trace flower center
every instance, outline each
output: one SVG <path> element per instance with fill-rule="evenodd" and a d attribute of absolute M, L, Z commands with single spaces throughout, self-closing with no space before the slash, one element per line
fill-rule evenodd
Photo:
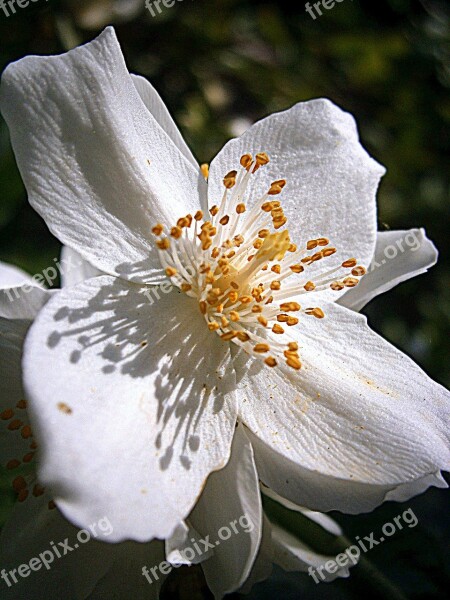
<path fill-rule="evenodd" d="M 270 161 L 267 154 L 262 152 L 253 157 L 247 153 L 240 158 L 240 171 L 232 170 L 223 178 L 224 192 L 219 206 L 210 207 L 208 219 L 201 211 L 181 217 L 164 237 L 164 226 L 158 224 L 153 227 L 161 264 L 173 284 L 195 299 L 210 331 L 215 332 L 225 341 L 233 341 L 251 355 L 262 357 L 267 366 L 274 367 L 282 360 L 290 367 L 299 370 L 301 366 L 297 342 L 284 339 L 285 327 L 296 326 L 302 314 L 322 319 L 325 315 L 319 307 L 302 308 L 298 301 L 300 296 L 329 287 L 336 291 L 355 286 L 366 271 L 353 257 L 330 269 L 320 271 L 316 266 L 335 254 L 336 250 L 325 237 L 310 240 L 300 249 L 292 242 L 287 229 L 282 229 L 287 222 L 280 201 L 275 199 L 287 184 L 284 179 L 275 180 L 263 195 L 251 203 L 247 202 L 246 195 L 250 179 Z M 306 277 L 307 270 L 318 272 Z M 203 165 L 202 171 L 207 178 L 207 168 Z"/>

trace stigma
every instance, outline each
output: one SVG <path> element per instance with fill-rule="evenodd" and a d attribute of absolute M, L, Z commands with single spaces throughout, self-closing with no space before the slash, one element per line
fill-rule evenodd
<path fill-rule="evenodd" d="M 338 264 L 330 265 L 337 250 L 326 237 L 306 240 L 302 246 L 296 244 L 290 237 L 280 197 L 287 183 L 285 179 L 274 180 L 261 197 L 249 199 L 247 192 L 250 180 L 271 161 L 264 151 L 253 157 L 249 152 L 242 156 L 238 168 L 227 173 L 223 178 L 223 193 L 220 203 L 212 206 L 206 215 L 201 211 L 183 216 L 167 231 L 162 224 L 156 224 L 152 229 L 162 268 L 171 282 L 187 295 L 194 298 L 209 330 L 225 342 L 232 342 L 254 357 L 262 359 L 269 368 L 283 363 L 295 370 L 302 368 L 298 345 L 289 334 L 289 328 L 296 326 L 302 317 L 322 319 L 326 316 L 320 307 L 310 305 L 307 294 L 328 289 L 338 291 L 355 286 L 367 270 L 352 257 Z M 202 173 L 207 179 L 209 169 L 203 164 Z"/>

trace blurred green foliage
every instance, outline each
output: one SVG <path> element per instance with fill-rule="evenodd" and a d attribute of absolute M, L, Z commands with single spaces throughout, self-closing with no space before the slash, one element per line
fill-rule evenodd
<path fill-rule="evenodd" d="M 381 0 L 377 2 L 344 0 L 314 20 L 304 11 L 304 3 L 246 0 L 183 0 L 154 18 L 143 8 L 135 18 L 116 27 L 130 70 L 147 76 L 158 89 L 200 162 L 209 162 L 227 140 L 259 118 L 303 100 L 325 95 L 354 115 L 358 122 L 363 144 L 376 159 L 388 168 L 378 195 L 380 230 L 424 227 L 440 251 L 440 262 L 427 274 L 406 283 L 372 302 L 365 310 L 373 328 L 417 360 L 434 379 L 450 385 L 448 342 L 450 305 L 449 246 L 449 187 L 450 53 L 449 4 L 443 1 Z M 10 148 L 5 124 L 0 120 L 0 259 L 14 263 L 33 273 L 41 271 L 59 254 L 59 245 L 26 202 L 26 195 Z M 77 2 L 52 1 L 36 3 L 7 18 L 0 13 L 0 67 L 29 53 L 52 54 L 93 38 L 97 31 L 80 28 Z M 445 597 L 445 578 L 440 537 L 429 518 L 423 531 L 414 530 L 414 560 L 409 555 L 412 548 L 393 541 L 378 553 L 380 562 L 388 569 L 390 551 L 412 575 L 405 588 L 414 598 Z M 367 517 L 345 518 L 345 524 L 354 535 L 369 532 L 371 519 L 379 525 L 401 507 L 389 505 Z M 441 491 L 429 493 L 430 502 L 442 503 Z M 417 505 L 428 515 L 429 505 L 420 498 Z M 306 597 L 315 597 L 311 589 Z"/>

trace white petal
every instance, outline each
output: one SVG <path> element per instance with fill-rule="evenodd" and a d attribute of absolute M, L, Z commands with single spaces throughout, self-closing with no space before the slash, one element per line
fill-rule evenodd
<path fill-rule="evenodd" d="M 114 526 L 113 541 L 129 538 L 144 542 L 154 537 L 167 538 L 192 509 L 208 474 L 227 463 L 237 412 L 232 399 L 225 401 L 223 394 L 235 381 L 231 369 L 226 370 L 229 360 L 229 348 L 209 332 L 195 302 L 177 292 L 162 293 L 158 301 L 144 296 L 146 289 L 103 275 L 61 292 L 41 312 L 31 329 L 25 345 L 24 370 L 29 409 L 38 441 L 42 445 L 40 478 L 51 490 L 59 507 L 71 521 L 83 526 L 106 513 Z"/>
<path fill-rule="evenodd" d="M 321 320 L 305 317 L 291 331 L 298 341 L 303 367 L 299 372 L 272 369 L 269 375 L 265 368 L 242 370 L 240 415 L 253 434 L 251 438 L 261 480 L 284 497 L 308 508 L 323 511 L 335 509 L 353 513 L 370 510 L 385 499 L 387 492 L 390 499 L 404 499 L 406 491 L 417 494 L 431 484 L 442 486 L 442 481 L 431 475 L 440 469 L 450 469 L 450 451 L 448 439 L 449 395 L 447 391 L 427 377 L 415 363 L 369 329 L 363 316 L 331 303 L 322 306 L 327 317 Z"/>
<path fill-rule="evenodd" d="M 213 552 L 210 548 L 203 552 L 202 536 L 189 524 L 181 523 L 175 530 L 171 537 L 165 540 L 165 552 L 167 561 L 176 567 L 183 565 L 193 565 L 204 561 L 211 557 Z M 201 548 L 201 553 L 196 549 Z"/>
<path fill-rule="evenodd" d="M 103 272 L 97 269 L 81 257 L 79 253 L 67 246 L 63 246 L 61 250 L 60 262 L 61 268 L 61 285 L 63 288 L 73 286 L 84 281 L 89 278 L 98 276 L 104 274 Z"/>
<path fill-rule="evenodd" d="M 272 115 L 258 122 L 239 138 L 228 142 L 211 164 L 208 183 L 210 203 L 217 203 L 223 192 L 222 177 L 231 170 L 239 168 L 239 158 L 246 152 L 254 153 L 267 151 L 271 163 L 259 169 L 253 177 L 245 199 L 252 203 L 268 190 L 271 182 L 282 178 L 288 181 L 280 197 L 288 222 L 287 226 L 293 242 L 304 245 L 307 240 L 324 236 L 330 239 L 331 244 L 337 247 L 342 260 L 355 256 L 363 265 L 368 266 L 373 256 L 376 234 L 376 217 L 375 194 L 384 169 L 369 156 L 359 143 L 355 120 L 328 100 L 321 99 L 297 104 L 289 110 Z"/>
<path fill-rule="evenodd" d="M 374 257 L 366 275 L 361 280 L 357 286 L 347 291 L 338 301 L 341 305 L 354 310 L 359 311 L 372 299 L 378 295 L 387 291 L 406 280 L 424 273 L 437 262 L 438 253 L 434 245 L 427 237 L 423 229 L 413 229 L 396 231 L 378 232 L 377 241 Z"/>
<path fill-rule="evenodd" d="M 62 516 L 57 509 L 49 510 L 48 504 L 51 497 L 45 494 L 35 498 L 31 492 L 25 502 L 17 504 L 0 537 L 0 551 L 1 565 L 8 572 L 15 568 L 17 583 L 8 575 L 10 587 L 2 581 L 2 598 L 9 600 L 43 600 L 59 600 L 66 597 L 75 600 L 130 597 L 140 600 L 156 600 L 164 576 L 150 585 L 142 574 L 142 567 L 158 565 L 163 559 L 163 543 L 156 541 L 145 544 L 130 542 L 115 544 L 101 543 L 94 538 L 101 525 L 105 531 L 110 531 L 110 521 L 105 515 L 101 521 L 92 523 L 93 529 L 88 529 L 90 540 L 85 532 L 81 533 Z M 40 564 L 38 570 L 22 569 L 29 574 L 22 578 L 17 572 L 19 565 L 29 565 L 32 558 L 35 569 Z"/>
<path fill-rule="evenodd" d="M 307 571 L 310 566 L 316 568 L 335 558 L 336 557 L 318 554 L 300 541 L 299 539 L 282 528 L 272 523 L 272 532 L 273 562 L 278 565 L 286 571 Z M 349 577 L 349 571 L 347 567 L 338 567 L 336 573 L 331 574 L 326 571 L 324 573 L 324 581 L 331 581 L 339 577 Z"/>
<path fill-rule="evenodd" d="M 101 270 L 137 281 L 161 281 L 162 273 L 152 241 L 151 228 L 157 221 L 170 226 L 179 217 L 199 208 L 198 186 L 203 177 L 180 152 L 144 105 L 127 70 L 113 29 L 109 28 L 93 42 L 60 56 L 44 57 L 27 57 L 9 66 L 3 74 L 0 95 L 0 106 L 10 129 L 14 151 L 32 206 L 43 216 L 52 232 L 65 244 L 76 250 L 89 262 Z"/>
<path fill-rule="evenodd" d="M 207 583 L 216 598 L 222 598 L 225 594 L 233 592 L 242 586 L 249 574 L 256 557 L 261 539 L 262 527 L 262 510 L 258 479 L 251 446 L 242 425 L 238 425 L 235 432 L 230 459 L 226 467 L 220 471 L 211 474 L 200 498 L 189 519 L 196 529 L 203 537 L 210 536 L 210 541 L 216 545 L 213 556 L 202 564 Z"/>
<path fill-rule="evenodd" d="M 261 489 L 264 494 L 279 503 L 286 508 L 295 512 L 299 512 L 322 527 L 328 532 L 336 536 L 342 535 L 342 530 L 336 521 L 327 515 L 316 511 L 312 511 L 299 506 L 291 501 L 284 498 L 266 486 L 262 485 Z"/>
<path fill-rule="evenodd" d="M 148 80 L 143 77 L 136 75 L 131 75 L 134 84 L 142 100 L 149 111 L 160 126 L 166 133 L 181 153 L 192 165 L 194 169 L 199 170 L 199 165 L 186 143 L 163 101 L 158 93 Z M 204 181 L 203 191 L 206 195 L 207 184 Z"/>
<path fill-rule="evenodd" d="M 7 288 L 15 286 L 19 286 L 25 283 L 31 283 L 32 279 L 30 275 L 24 271 L 14 266 L 0 261 L 0 288 Z"/>
<path fill-rule="evenodd" d="M 0 289 L 0 318 L 10 319 L 31 320 L 35 317 L 44 304 L 56 293 L 37 286 L 33 283 L 29 284 L 28 283 L 15 287 Z"/>
<path fill-rule="evenodd" d="M 273 557 L 272 534 L 272 530 L 271 523 L 263 511 L 262 536 L 258 552 L 255 561 L 247 579 L 244 584 L 240 589 L 239 592 L 243 594 L 248 594 L 254 585 L 270 577 L 273 569 Z"/>

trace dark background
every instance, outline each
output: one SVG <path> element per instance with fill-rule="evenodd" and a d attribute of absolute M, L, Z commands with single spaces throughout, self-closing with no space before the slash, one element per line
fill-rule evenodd
<path fill-rule="evenodd" d="M 287 3 L 244 0 L 180 0 L 153 18 L 144 7 L 144 0 L 136 2 L 137 11 L 129 18 L 117 19 L 112 11 L 113 1 L 37 1 L 7 17 L 0 9 L 0 69 L 26 54 L 56 54 L 95 37 L 105 24 L 114 22 L 130 71 L 147 76 L 158 89 L 200 162 L 209 162 L 227 140 L 259 118 L 305 99 L 326 96 L 356 116 L 364 147 L 387 168 L 378 196 L 380 230 L 424 227 L 440 251 L 439 263 L 427 274 L 410 281 L 374 301 L 364 309 L 373 328 L 412 357 L 437 381 L 450 385 L 448 340 L 449 330 L 449 192 L 450 48 L 450 4 L 445 2 L 396 0 L 372 1 L 343 0 L 314 20 L 306 13 L 303 0 Z M 366 556 L 411 599 L 445 598 L 449 582 L 449 551 L 448 494 L 444 491 L 432 490 L 405 505 L 388 503 L 370 515 L 351 517 L 336 515 L 350 539 L 356 535 L 363 537 L 411 506 L 419 520 L 419 526 L 399 533 Z M 33 274 L 52 264 L 60 246 L 28 204 L 10 147 L 6 126 L 0 117 L 0 259 L 18 265 Z M 277 571 L 271 580 L 255 587 L 250 598 L 335 598 L 390 597 L 356 568 L 349 580 L 316 586 L 309 577 Z M 4 493 L 4 515 L 11 503 Z M 169 590 L 168 597 L 182 593 Z"/>

